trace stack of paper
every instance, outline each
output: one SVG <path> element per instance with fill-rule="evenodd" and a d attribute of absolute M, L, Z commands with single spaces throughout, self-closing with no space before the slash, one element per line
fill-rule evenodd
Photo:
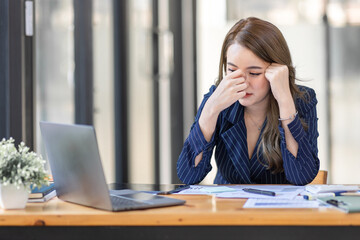
<path fill-rule="evenodd" d="M 322 193 L 337 192 L 343 192 L 356 191 L 360 190 L 358 186 L 354 185 L 307 185 L 305 189 L 307 191 L 314 194 Z"/>

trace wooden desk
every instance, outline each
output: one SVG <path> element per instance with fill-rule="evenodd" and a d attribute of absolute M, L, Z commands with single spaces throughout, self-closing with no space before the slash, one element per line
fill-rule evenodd
<path fill-rule="evenodd" d="M 81 206 L 54 199 L 46 203 L 29 203 L 25 210 L 0 210 L 0 239 L 4 236 L 11 236 L 16 238 L 5 238 L 8 239 L 25 239 L 31 235 L 36 239 L 105 239 L 173 239 L 238 239 L 242 236 L 246 239 L 254 238 L 259 239 L 305 239 L 345 239 L 349 238 L 356 239 L 360 237 L 360 213 L 348 214 L 332 209 L 242 209 L 245 200 L 237 199 L 220 199 L 213 196 L 197 195 L 198 196 L 170 195 L 187 201 L 185 205 L 171 207 L 113 213 Z M 119 237 L 125 234 L 124 238 Z"/>

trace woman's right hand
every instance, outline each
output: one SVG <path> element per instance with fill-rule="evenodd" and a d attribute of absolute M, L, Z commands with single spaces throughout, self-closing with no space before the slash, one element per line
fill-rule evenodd
<path fill-rule="evenodd" d="M 221 111 L 225 109 L 246 95 L 245 89 L 247 88 L 247 84 L 244 77 L 245 77 L 244 73 L 240 70 L 237 70 L 224 77 L 213 93 L 209 98 L 206 103 L 202 111 L 199 121 L 200 128 L 205 138 L 208 142 L 210 141 L 215 129 L 217 119 Z"/>
<path fill-rule="evenodd" d="M 208 103 L 213 112 L 219 113 L 233 104 L 233 103 L 242 98 L 246 95 L 245 89 L 247 88 L 247 84 L 245 80 L 245 73 L 239 69 L 225 76 L 208 100 L 207 105 Z"/>

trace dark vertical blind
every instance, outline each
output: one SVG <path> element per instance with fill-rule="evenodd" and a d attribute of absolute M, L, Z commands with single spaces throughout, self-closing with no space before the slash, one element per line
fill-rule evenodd
<path fill-rule="evenodd" d="M 30 101 L 29 111 L 25 111 L 24 104 L 31 90 L 24 87 L 28 81 L 32 82 L 32 74 L 25 71 L 25 66 L 32 67 L 32 58 L 25 58 L 25 53 L 27 48 L 31 47 L 30 39 L 24 37 L 24 1 L 1 0 L 0 3 L 0 54 L 0 109 L 1 113 L 0 118 L 0 138 L 6 138 L 13 137 L 17 144 L 23 140 L 30 148 L 33 148 L 32 135 L 32 129 L 29 131 L 23 127 L 28 125 L 28 120 L 32 125 L 32 106 Z M 24 114 L 29 114 L 28 118 Z"/>
<path fill-rule="evenodd" d="M 75 123 L 93 125 L 93 48 L 92 25 L 92 1 L 86 1 L 86 5 L 83 0 L 74 0 L 74 21 L 75 29 L 74 33 L 75 59 L 75 109 Z"/>
<path fill-rule="evenodd" d="M 114 84 L 115 128 L 115 173 L 116 183 L 128 183 L 128 147 L 127 114 L 127 87 L 128 75 L 127 68 L 128 70 L 127 57 L 127 18 L 128 18 L 126 9 L 127 5 L 127 1 L 123 1 L 113 0 L 114 18 Z"/>
<path fill-rule="evenodd" d="M 170 99 L 171 143 L 171 157 L 172 183 L 179 183 L 176 170 L 176 163 L 182 148 L 183 142 L 183 104 L 182 100 L 183 92 L 183 87 L 182 83 L 183 79 L 183 57 L 182 53 L 183 49 L 182 38 L 182 1 L 170 0 L 169 5 L 169 16 L 171 16 L 169 22 L 170 29 L 174 36 L 174 71 L 171 77 L 170 84 L 170 93 L 171 99 Z"/>
<path fill-rule="evenodd" d="M 35 115 L 34 117 L 35 109 L 34 97 L 35 91 L 35 84 L 34 77 L 35 79 L 34 70 L 35 69 L 34 50 L 35 50 L 34 45 L 33 36 L 24 36 L 24 58 L 25 62 L 24 69 L 25 76 L 24 87 L 24 110 L 25 108 L 24 115 L 25 120 L 24 125 L 25 136 L 23 140 L 26 142 L 27 146 L 35 146 Z M 33 4 L 33 22 L 32 26 L 35 26 L 34 22 L 35 4 Z M 33 34 L 35 31 L 33 28 Z"/>
<path fill-rule="evenodd" d="M 8 93 L 9 71 L 9 1 L 0 1 L 0 53 L 1 51 L 0 58 L 0 138 L 9 137 L 8 125 L 9 123 L 9 108 L 8 110 L 9 103 L 8 98 L 9 94 Z"/>
<path fill-rule="evenodd" d="M 154 166 L 154 182 L 159 185 L 160 182 L 160 124 L 160 117 L 159 106 L 160 102 L 159 91 L 159 76 L 160 78 L 159 69 L 159 14 L 158 10 L 159 6 L 158 0 L 153 0 L 152 11 L 152 21 L 153 19 L 152 26 L 153 31 L 152 34 L 152 66 L 153 88 L 153 95 L 154 117 Z"/>

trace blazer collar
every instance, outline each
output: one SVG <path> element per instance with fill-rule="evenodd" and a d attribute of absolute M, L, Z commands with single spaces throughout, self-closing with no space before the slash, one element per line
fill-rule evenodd
<path fill-rule="evenodd" d="M 244 108 L 237 100 L 236 102 L 226 109 L 224 111 L 224 118 L 228 121 L 234 125 L 238 123 L 244 119 Z M 267 123 L 267 116 L 262 126 L 261 127 L 261 135 Z"/>
<path fill-rule="evenodd" d="M 236 102 L 226 109 L 224 113 L 224 118 L 233 124 L 235 124 L 239 122 L 243 117 L 244 112 L 244 108 L 237 100 Z"/>
<path fill-rule="evenodd" d="M 251 160 L 248 160 L 248 153 L 246 132 L 246 128 L 244 120 L 244 107 L 237 101 L 232 105 L 224 111 L 224 118 L 233 125 L 220 135 L 224 141 L 229 157 L 233 163 L 238 175 L 241 179 L 241 183 L 252 184 L 251 175 L 259 176 L 261 174 L 266 170 L 263 166 L 257 166 L 261 164 L 256 160 L 256 151 L 259 146 L 260 138 L 257 141 L 252 158 Z M 260 133 L 261 136 L 267 121 L 266 118 Z M 252 174 L 250 169 L 255 170 Z"/>

